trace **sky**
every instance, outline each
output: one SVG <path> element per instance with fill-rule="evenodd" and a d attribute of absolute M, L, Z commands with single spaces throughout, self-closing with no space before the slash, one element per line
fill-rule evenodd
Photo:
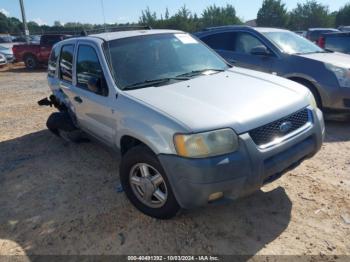
<path fill-rule="evenodd" d="M 52 25 L 54 21 L 60 21 L 61 23 L 72 22 L 90 23 L 95 24 L 106 22 L 107 23 L 116 23 L 137 22 L 142 10 L 148 7 L 159 15 L 165 13 L 165 9 L 168 7 L 170 15 L 174 14 L 179 8 L 185 4 L 193 13 L 201 14 L 203 9 L 210 5 L 224 6 L 228 3 L 233 5 L 236 9 L 237 15 L 245 21 L 256 18 L 257 12 L 261 6 L 263 0 L 169 0 L 130 0 L 126 1 L 120 0 L 23 0 L 25 5 L 27 20 L 36 22 L 41 25 L 44 24 Z M 21 17 L 20 11 L 19 0 L 0 0 L 0 11 L 8 16 Z M 350 0 L 318 0 L 318 2 L 329 6 L 330 10 L 334 11 L 345 5 Z M 307 2 L 305 0 L 283 0 L 289 10 L 293 9 L 299 3 Z M 101 10 L 104 5 L 104 12 Z"/>

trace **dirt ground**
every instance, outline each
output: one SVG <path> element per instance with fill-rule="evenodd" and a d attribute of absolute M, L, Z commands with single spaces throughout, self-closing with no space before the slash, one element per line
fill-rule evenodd
<path fill-rule="evenodd" d="M 46 119 L 53 110 L 37 106 L 36 102 L 49 94 L 44 71 L 28 72 L 22 68 L 0 73 L 0 255 L 87 254 L 195 254 L 286 255 L 350 255 L 350 224 L 345 223 L 350 217 L 350 123 L 327 122 L 327 135 L 325 143 L 318 155 L 250 197 L 220 206 L 212 206 L 192 211 L 186 211 L 171 221 L 161 221 L 144 216 L 130 204 L 123 193 L 118 193 L 118 158 L 96 143 L 72 144 L 55 137 L 45 127 Z"/>

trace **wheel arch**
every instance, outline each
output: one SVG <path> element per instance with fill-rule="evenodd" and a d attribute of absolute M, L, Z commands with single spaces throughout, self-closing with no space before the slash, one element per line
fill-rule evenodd
<path fill-rule="evenodd" d="M 322 99 L 319 85 L 318 85 L 316 80 L 307 76 L 303 75 L 295 74 L 294 75 L 284 76 L 288 79 L 303 85 L 307 87 L 312 93 L 315 97 L 316 100 L 319 107 L 322 108 Z"/>
<path fill-rule="evenodd" d="M 25 54 L 24 52 L 22 56 L 24 61 L 26 57 L 31 56 L 33 56 L 36 60 L 37 58 L 37 57 L 34 53 L 30 52 L 25 52 Z"/>
<path fill-rule="evenodd" d="M 126 154 L 130 149 L 140 145 L 142 145 L 146 147 L 155 154 L 157 154 L 157 151 L 153 145 L 149 145 L 151 144 L 144 141 L 145 140 L 136 137 L 135 135 L 125 134 L 120 138 L 119 147 L 120 151 L 122 156 Z"/>

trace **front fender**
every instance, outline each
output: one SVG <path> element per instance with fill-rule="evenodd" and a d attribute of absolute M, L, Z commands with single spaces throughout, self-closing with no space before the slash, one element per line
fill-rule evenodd
<path fill-rule="evenodd" d="M 118 115 L 117 127 L 115 138 L 116 148 L 121 149 L 121 139 L 125 136 L 129 136 L 137 139 L 147 145 L 156 154 L 176 154 L 175 145 L 174 147 L 173 138 L 174 134 L 180 132 L 184 133 L 189 131 L 180 124 L 170 117 L 149 105 L 147 105 L 138 100 L 125 96 L 119 94 L 116 111 Z"/>

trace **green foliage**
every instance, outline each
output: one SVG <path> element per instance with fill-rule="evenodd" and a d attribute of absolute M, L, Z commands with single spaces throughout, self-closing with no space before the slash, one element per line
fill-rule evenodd
<path fill-rule="evenodd" d="M 28 29 L 30 32 L 39 32 L 41 31 L 41 27 L 35 22 L 31 21 L 27 23 Z"/>
<path fill-rule="evenodd" d="M 165 28 L 181 30 L 189 32 L 193 32 L 197 31 L 206 27 L 215 26 L 234 24 L 243 24 L 240 20 L 236 15 L 236 9 L 231 5 L 226 5 L 226 7 L 218 7 L 214 5 L 207 7 L 203 12 L 201 17 L 194 13 L 194 14 L 184 5 L 173 15 L 171 17 L 167 8 L 163 17 L 161 14 L 161 19 L 157 19 L 157 15 L 155 12 L 151 12 L 149 8 L 143 10 L 140 18 L 139 23 L 143 25 L 149 25 L 153 28 Z"/>
<path fill-rule="evenodd" d="M 283 28 L 287 26 L 288 24 L 289 17 L 288 12 L 284 3 L 281 2 L 281 0 L 264 0 L 262 6 L 258 12 L 257 17 L 257 25 L 259 26 L 272 27 L 278 27 Z"/>
<path fill-rule="evenodd" d="M 314 0 L 307 2 L 303 4 L 298 3 L 296 8 L 291 11 L 290 15 L 289 28 L 293 30 L 305 30 L 309 28 L 316 27 L 330 27 L 334 26 L 332 23 L 332 18 L 328 6 L 323 5 Z"/>
<path fill-rule="evenodd" d="M 350 3 L 348 3 L 338 11 L 337 16 L 336 14 L 335 22 L 337 26 L 346 25 L 350 25 Z"/>
<path fill-rule="evenodd" d="M 218 7 L 215 5 L 210 6 L 205 9 L 202 14 L 202 21 L 203 27 L 209 27 L 214 26 L 227 25 L 242 24 L 242 23 L 238 17 L 237 17 L 235 8 L 231 5 L 227 4 L 226 7 Z"/>
<path fill-rule="evenodd" d="M 262 6 L 258 12 L 257 17 L 257 23 L 259 26 L 280 27 L 285 27 L 294 30 L 305 30 L 311 27 L 333 27 L 336 25 L 350 25 L 350 3 L 346 5 L 337 12 L 330 13 L 328 7 L 319 3 L 315 0 L 310 0 L 303 4 L 298 4 L 296 8 L 289 12 L 287 10 L 283 0 L 264 0 Z M 165 13 L 161 14 L 151 11 L 149 7 L 141 11 L 141 15 L 139 19 L 139 24 L 144 25 L 149 25 L 154 28 L 163 28 L 176 29 L 191 32 L 195 32 L 207 27 L 226 25 L 243 24 L 239 18 L 233 5 L 228 4 L 222 8 L 214 4 L 204 9 L 200 16 L 192 12 L 184 5 L 173 16 L 166 7 Z M 130 23 L 124 24 L 85 24 L 73 22 L 69 22 L 63 25 L 59 21 L 55 21 L 53 26 L 42 25 L 40 26 L 34 22 L 28 22 L 28 28 L 32 34 L 37 34 L 54 32 L 58 32 L 72 34 L 78 34 L 83 30 L 91 30 L 100 29 L 106 27 L 114 27 L 120 25 L 135 25 Z M 23 28 L 21 21 L 13 17 L 7 17 L 0 12 L 0 33 L 22 34 Z"/>

